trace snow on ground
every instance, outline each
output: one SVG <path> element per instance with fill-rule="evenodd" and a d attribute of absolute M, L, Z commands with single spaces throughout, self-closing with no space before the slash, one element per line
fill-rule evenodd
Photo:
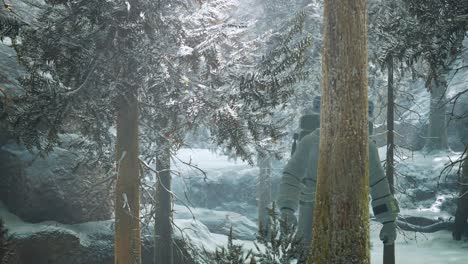
<path fill-rule="evenodd" d="M 213 210 L 202 208 L 190 208 L 190 211 L 187 207 L 179 205 L 175 205 L 174 210 L 174 218 L 178 220 L 189 220 L 194 218 L 205 225 L 211 232 L 221 234 L 228 234 L 232 226 L 233 230 L 233 233 L 235 237 L 243 239 L 255 239 L 255 234 L 257 230 L 256 224 L 251 220 L 245 216 L 238 213 L 226 211 Z"/>
<path fill-rule="evenodd" d="M 411 232 L 401 231 L 398 235 L 395 247 L 396 263 L 407 264 L 464 264 L 468 263 L 468 243 L 452 240 L 451 232 L 447 231 L 440 231 L 435 233 L 425 234 Z M 371 251 L 371 264 L 379 264 L 383 262 L 383 245 L 379 239 L 380 224 L 376 223 L 371 223 L 371 234 L 370 234 L 372 246 Z"/>
<path fill-rule="evenodd" d="M 419 234 L 412 232 L 399 233 L 396 243 L 396 263 L 407 264 L 464 264 L 468 263 L 468 243 L 452 240 L 450 231 L 441 231 L 430 234 Z M 194 225 L 194 220 L 177 220 L 178 224 L 184 223 L 184 233 L 187 238 L 188 236 L 197 248 L 204 248 L 209 252 L 213 252 L 218 248 L 227 245 L 228 236 L 214 233 L 210 233 L 205 227 L 200 229 L 200 225 Z M 371 240 L 371 264 L 381 264 L 383 257 L 383 245 L 379 239 L 379 234 L 381 225 L 372 221 L 370 234 Z M 242 245 L 245 250 L 256 250 L 253 241 L 236 239 L 233 244 Z"/>
<path fill-rule="evenodd" d="M 468 263 L 468 258 L 467 254 L 468 250 L 467 243 L 453 241 L 450 232 L 444 231 L 445 232 L 440 232 L 434 235 L 429 235 L 427 240 L 423 240 L 418 243 L 412 243 L 408 245 L 404 244 L 400 254 L 396 252 L 396 259 L 398 263 L 427 264 L 436 264 L 447 263 L 457 264 Z M 410 260 L 410 262 L 406 261 Z"/>
<path fill-rule="evenodd" d="M 181 219 L 175 221 L 177 228 L 174 229 L 174 235 L 179 238 L 188 239 L 191 241 L 192 245 L 201 250 L 205 250 L 208 252 L 215 252 L 216 249 L 226 244 L 227 237 L 223 235 L 216 235 L 210 232 L 207 227 L 196 220 L 190 219 Z M 221 241 L 218 236 L 226 237 L 226 241 Z"/>
<path fill-rule="evenodd" d="M 443 173 L 444 168 L 452 161 L 457 160 L 462 153 L 449 151 L 436 151 L 428 153 L 424 151 L 412 151 L 400 148 L 397 152 L 396 157 L 396 168 L 397 176 L 395 180 L 397 192 L 396 196 L 400 204 L 402 215 L 406 214 L 434 218 L 436 219 L 440 217 L 447 219 L 454 213 L 455 207 L 454 199 L 457 194 L 456 174 L 458 167 L 451 170 L 447 170 Z M 386 146 L 379 148 L 379 155 L 381 160 L 385 160 Z"/>
<path fill-rule="evenodd" d="M 82 246 L 88 246 L 91 244 L 92 236 L 100 234 L 109 234 L 113 233 L 112 220 L 104 221 L 88 222 L 80 224 L 75 224 L 71 225 L 63 224 L 53 221 L 47 221 L 39 223 L 28 223 L 21 220 L 20 218 L 8 211 L 8 210 L 1 201 L 0 204 L 0 218 L 4 220 L 6 227 L 11 235 L 18 237 L 28 237 L 36 233 L 45 232 L 58 232 L 78 237 L 79 241 Z"/>
<path fill-rule="evenodd" d="M 396 263 L 427 264 L 440 264 L 444 263 L 463 264 L 468 263 L 468 242 L 453 241 L 449 231 L 441 231 L 431 234 L 425 234 L 410 232 L 399 233 L 396 243 Z M 436 187 L 439 174 L 449 160 L 458 157 L 459 153 L 451 152 L 435 152 L 430 154 L 400 150 L 399 168 L 401 173 L 415 178 L 418 183 L 425 183 L 418 187 L 429 189 Z M 217 179 L 233 177 L 231 180 L 235 181 L 236 177 L 240 177 L 247 172 L 251 174 L 253 169 L 246 163 L 229 160 L 226 156 L 215 154 L 207 150 L 196 149 L 192 150 L 182 150 L 177 156 L 185 161 L 190 160 L 199 167 L 207 171 L 209 178 L 213 177 Z M 253 216 L 249 215 L 243 216 L 237 213 L 199 208 L 195 208 L 194 213 L 196 220 L 209 226 L 220 225 L 222 233 L 226 234 L 226 229 L 231 224 L 235 226 L 243 226 L 242 232 L 251 232 L 254 227 Z M 407 215 L 428 217 L 436 219 L 440 217 L 448 219 L 451 215 L 441 207 L 444 191 L 440 190 L 433 198 L 428 198 L 428 202 L 420 204 L 410 203 L 400 203 L 402 214 Z M 371 222 L 371 258 L 373 264 L 382 263 L 383 247 L 379 239 L 380 223 Z M 205 229 L 203 235 L 196 238 L 197 243 L 205 244 L 208 251 L 213 250 L 218 246 L 227 245 L 227 235 L 212 232 L 207 234 Z M 194 221 L 187 209 L 180 206 L 175 207 L 177 221 L 186 221 L 190 223 Z M 243 244 L 245 249 L 254 249 L 253 242 L 249 240 L 235 240 L 236 244 Z M 384 160 L 386 148 L 379 148 L 380 157 Z M 404 201 L 410 200 L 403 193 L 396 197 Z M 182 165 L 178 164 L 180 170 L 184 171 Z M 194 174 L 189 168 L 186 173 Z M 233 171 L 237 172 L 232 176 Z"/>
<path fill-rule="evenodd" d="M 204 208 L 192 208 L 195 219 L 187 208 L 180 205 L 175 205 L 175 236 L 188 238 L 200 253 L 204 249 L 209 252 L 213 252 L 219 247 L 227 245 L 227 232 L 232 224 L 237 239 L 233 243 L 242 244 L 246 250 L 255 249 L 252 241 L 255 230 L 255 223 L 252 215 L 247 215 L 221 210 L 212 210 Z M 468 264 L 468 242 L 453 241 L 449 231 L 440 231 L 432 234 L 425 234 L 410 232 L 399 233 L 396 243 L 396 263 L 427 264 Z M 112 221 L 93 222 L 75 225 L 64 225 L 53 222 L 46 222 L 35 224 L 25 223 L 9 212 L 0 203 L 0 215 L 5 221 L 8 228 L 17 235 L 26 235 L 39 230 L 50 230 L 70 233 L 79 237 L 81 244 L 85 246 L 89 244 L 89 234 L 100 232 L 108 233 L 112 231 Z M 252 169 L 246 163 L 232 161 L 221 155 L 216 155 L 206 150 L 183 150 L 178 158 L 185 158 L 192 156 L 192 162 L 209 172 L 218 172 L 217 177 L 230 177 L 230 171 L 245 172 Z M 424 155 L 421 151 L 406 155 L 411 158 L 404 160 L 406 172 L 426 182 L 431 182 L 451 156 L 455 157 L 457 153 L 434 153 L 430 155 Z M 447 217 L 451 215 L 438 207 L 436 197 L 430 206 L 416 205 L 410 208 L 402 208 L 402 214 L 416 215 L 433 218 Z M 371 222 L 371 254 L 372 264 L 378 264 L 382 263 L 383 246 L 379 239 L 380 223 Z M 384 157 L 385 148 L 381 148 L 381 157 Z M 405 199 L 404 195 L 400 195 L 399 199 Z"/>

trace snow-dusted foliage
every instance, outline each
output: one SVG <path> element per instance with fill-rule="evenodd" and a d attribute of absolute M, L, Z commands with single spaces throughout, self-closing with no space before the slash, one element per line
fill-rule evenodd
<path fill-rule="evenodd" d="M 252 37 L 257 33 L 256 17 L 241 20 L 232 15 L 239 2 L 233 1 L 209 1 L 201 3 L 139 1 L 136 7 L 122 1 L 71 1 L 47 1 L 38 16 L 37 25 L 26 27 L 20 32 L 22 42 L 14 45 L 21 63 L 29 73 L 20 81 L 26 92 L 22 96 L 5 105 L 13 134 L 30 148 L 34 147 L 48 152 L 57 141 L 59 133 L 78 130 L 83 134 L 91 137 L 105 148 L 112 145 L 114 136 L 109 129 L 114 125 L 115 99 L 130 91 L 138 91 L 141 117 L 143 156 L 150 159 L 163 142 L 175 150 L 183 146 L 186 133 L 202 126 L 209 127 L 214 142 L 251 161 L 255 145 L 266 145 L 265 140 L 274 141 L 280 138 L 283 117 L 271 117 L 293 93 L 292 85 L 305 79 L 308 70 L 304 70 L 305 57 L 312 40 L 303 31 L 305 12 L 299 13 L 295 19 L 285 18 L 277 29 Z M 128 23 L 127 15 L 135 16 L 136 23 Z"/>
<path fill-rule="evenodd" d="M 464 3 L 448 1 L 398 1 L 391 2 L 371 1 L 370 10 L 370 39 L 376 39 L 378 44 L 370 58 L 378 59 L 384 71 L 391 56 L 393 60 L 395 75 L 395 86 L 397 99 L 395 112 L 398 122 L 409 124 L 414 127 L 423 128 L 421 135 L 425 138 L 426 148 L 434 144 L 430 138 L 444 138 L 448 136 L 448 146 L 460 149 L 464 145 L 454 141 L 453 137 L 462 129 L 460 112 L 463 112 L 464 104 L 463 95 L 467 92 L 459 88 L 453 88 L 453 78 L 461 76 L 458 67 L 460 61 L 465 55 L 463 40 L 465 33 L 465 23 L 461 21 L 468 8 Z M 380 93 L 379 101 L 386 102 L 385 94 Z M 444 114 L 448 120 L 447 125 L 443 125 Z M 458 141 L 464 137 L 456 136 Z M 372 24 L 372 18 L 377 22 Z"/>
<path fill-rule="evenodd" d="M 264 230 L 260 230 L 258 234 L 257 239 L 254 243 L 254 249 L 246 249 L 240 244 L 233 243 L 234 236 L 231 228 L 226 246 L 216 250 L 214 255 L 215 263 L 224 264 L 258 263 L 271 264 L 289 264 L 297 260 L 304 262 L 307 256 L 304 245 L 301 240 L 296 237 L 296 232 L 295 227 L 279 219 L 274 207 L 270 213 L 270 223 Z"/>
<path fill-rule="evenodd" d="M 5 4 L 1 6 L 0 7 L 0 39 L 1 41 L 5 37 L 15 38 L 17 35 L 19 31 L 21 24 L 23 24 L 15 15 L 12 8 L 10 4 Z"/>
<path fill-rule="evenodd" d="M 165 73 L 160 81 L 144 87 L 143 99 L 157 97 L 159 102 L 143 109 L 144 142 L 151 146 L 151 142 L 156 142 L 158 137 L 170 141 L 169 145 L 175 150 L 183 146 L 186 133 L 208 128 L 211 140 L 217 145 L 223 146 L 227 151 L 251 162 L 256 149 L 281 138 L 284 117 L 272 117 L 278 108 L 285 105 L 292 92 L 292 85 L 303 80 L 307 74 L 303 69 L 307 50 L 312 40 L 303 33 L 304 13 L 300 14 L 283 28 L 286 32 L 273 35 L 269 31 L 254 37 L 252 33 L 257 31 L 254 17 L 240 19 L 235 13 L 238 3 L 234 1 L 207 1 L 189 15 L 181 18 L 181 27 L 184 33 L 175 55 L 162 61 L 161 71 Z M 273 45 L 269 50 L 265 48 L 264 41 L 270 41 Z M 161 99 L 164 90 L 168 91 L 166 100 Z M 144 107 L 150 105 L 150 101 L 143 103 Z M 147 156 L 150 157 L 154 151 L 149 151 Z M 171 55 L 167 52 L 165 58 Z"/>

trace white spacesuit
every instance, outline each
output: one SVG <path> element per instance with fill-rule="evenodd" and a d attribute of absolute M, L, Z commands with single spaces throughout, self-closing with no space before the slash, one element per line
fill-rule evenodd
<path fill-rule="evenodd" d="M 301 237 L 308 248 L 311 240 L 312 232 L 313 212 L 319 152 L 319 139 L 320 129 L 317 129 L 305 135 L 300 140 L 296 149 L 283 171 L 277 203 L 283 218 L 290 222 L 297 222 L 294 213 L 299 209 L 299 217 L 297 225 L 297 234 Z M 389 188 L 389 185 L 380 162 L 377 147 L 373 141 L 369 140 L 369 181 L 373 212 L 377 220 L 383 224 L 380 236 L 381 240 L 388 244 L 392 244 L 396 238 L 395 221 L 399 211 L 398 205 Z M 315 126 L 312 124 L 304 125 L 301 121 L 301 126 L 310 130 Z M 306 120 L 317 120 L 319 119 L 310 117 Z M 372 125 L 369 121 L 371 130 Z"/>

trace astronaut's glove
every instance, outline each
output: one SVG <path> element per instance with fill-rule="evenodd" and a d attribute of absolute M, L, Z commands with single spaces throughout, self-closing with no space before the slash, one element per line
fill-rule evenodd
<path fill-rule="evenodd" d="M 386 245 L 392 245 L 396 239 L 397 235 L 396 230 L 396 225 L 394 221 L 391 221 L 383 223 L 383 226 L 380 232 L 380 240 Z"/>
<path fill-rule="evenodd" d="M 282 208 L 280 209 L 281 215 L 281 219 L 285 225 L 292 227 L 296 227 L 297 225 L 297 219 L 294 213 L 294 210 L 293 210 L 289 208 Z"/>

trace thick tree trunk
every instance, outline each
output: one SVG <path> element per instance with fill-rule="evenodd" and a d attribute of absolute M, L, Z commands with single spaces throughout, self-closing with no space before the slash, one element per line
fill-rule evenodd
<path fill-rule="evenodd" d="M 138 106 L 136 94 L 130 92 L 118 99 L 117 120 L 117 146 L 116 144 L 118 177 L 116 186 L 115 219 L 115 264 L 141 264 L 141 258 L 140 221 L 139 217 L 140 207 L 140 191 L 138 136 Z"/>
<path fill-rule="evenodd" d="M 466 157 L 462 169 L 462 173 L 459 180 L 460 186 L 460 196 L 458 200 L 457 209 L 455 216 L 455 223 L 453 233 L 453 238 L 460 241 L 465 231 L 467 231 L 468 209 L 468 157 Z"/>
<path fill-rule="evenodd" d="M 322 264 L 329 264 L 354 263 L 365 264 L 370 263 L 369 242 L 369 177 L 368 154 L 367 57 L 367 0 L 344 1 L 336 0 L 325 0 L 324 9 L 324 39 L 323 46 L 320 151 L 314 219 L 312 249 L 307 263 Z"/>
<path fill-rule="evenodd" d="M 164 148 L 157 157 L 156 168 L 159 173 L 156 184 L 156 200 L 155 223 L 155 249 L 154 256 L 155 264 L 173 264 L 173 240 L 172 236 L 173 232 L 172 225 L 172 206 L 171 185 L 170 162 L 170 155 L 169 148 Z M 157 144 L 160 146 L 165 144 Z"/>
<path fill-rule="evenodd" d="M 430 99 L 430 104 L 429 125 L 427 137 L 426 142 L 426 149 L 430 151 L 433 150 L 440 150 L 447 149 L 447 133 L 446 110 L 446 106 L 447 102 L 446 97 L 446 82 L 443 76 L 439 76 L 438 80 L 433 82 Z"/>
<path fill-rule="evenodd" d="M 393 76 L 393 58 L 391 55 L 388 59 L 387 66 L 388 72 L 387 107 L 387 144 L 386 167 L 386 176 L 388 180 L 391 193 L 394 194 L 394 99 Z M 394 243 L 390 245 L 384 245 L 383 264 L 395 264 L 395 248 Z"/>
<path fill-rule="evenodd" d="M 258 226 L 259 230 L 266 230 L 268 226 L 269 222 L 269 218 L 267 209 L 271 202 L 271 158 L 266 156 L 261 158 L 259 154 L 258 161 L 258 166 L 260 171 L 258 183 L 257 188 L 258 214 Z"/>

